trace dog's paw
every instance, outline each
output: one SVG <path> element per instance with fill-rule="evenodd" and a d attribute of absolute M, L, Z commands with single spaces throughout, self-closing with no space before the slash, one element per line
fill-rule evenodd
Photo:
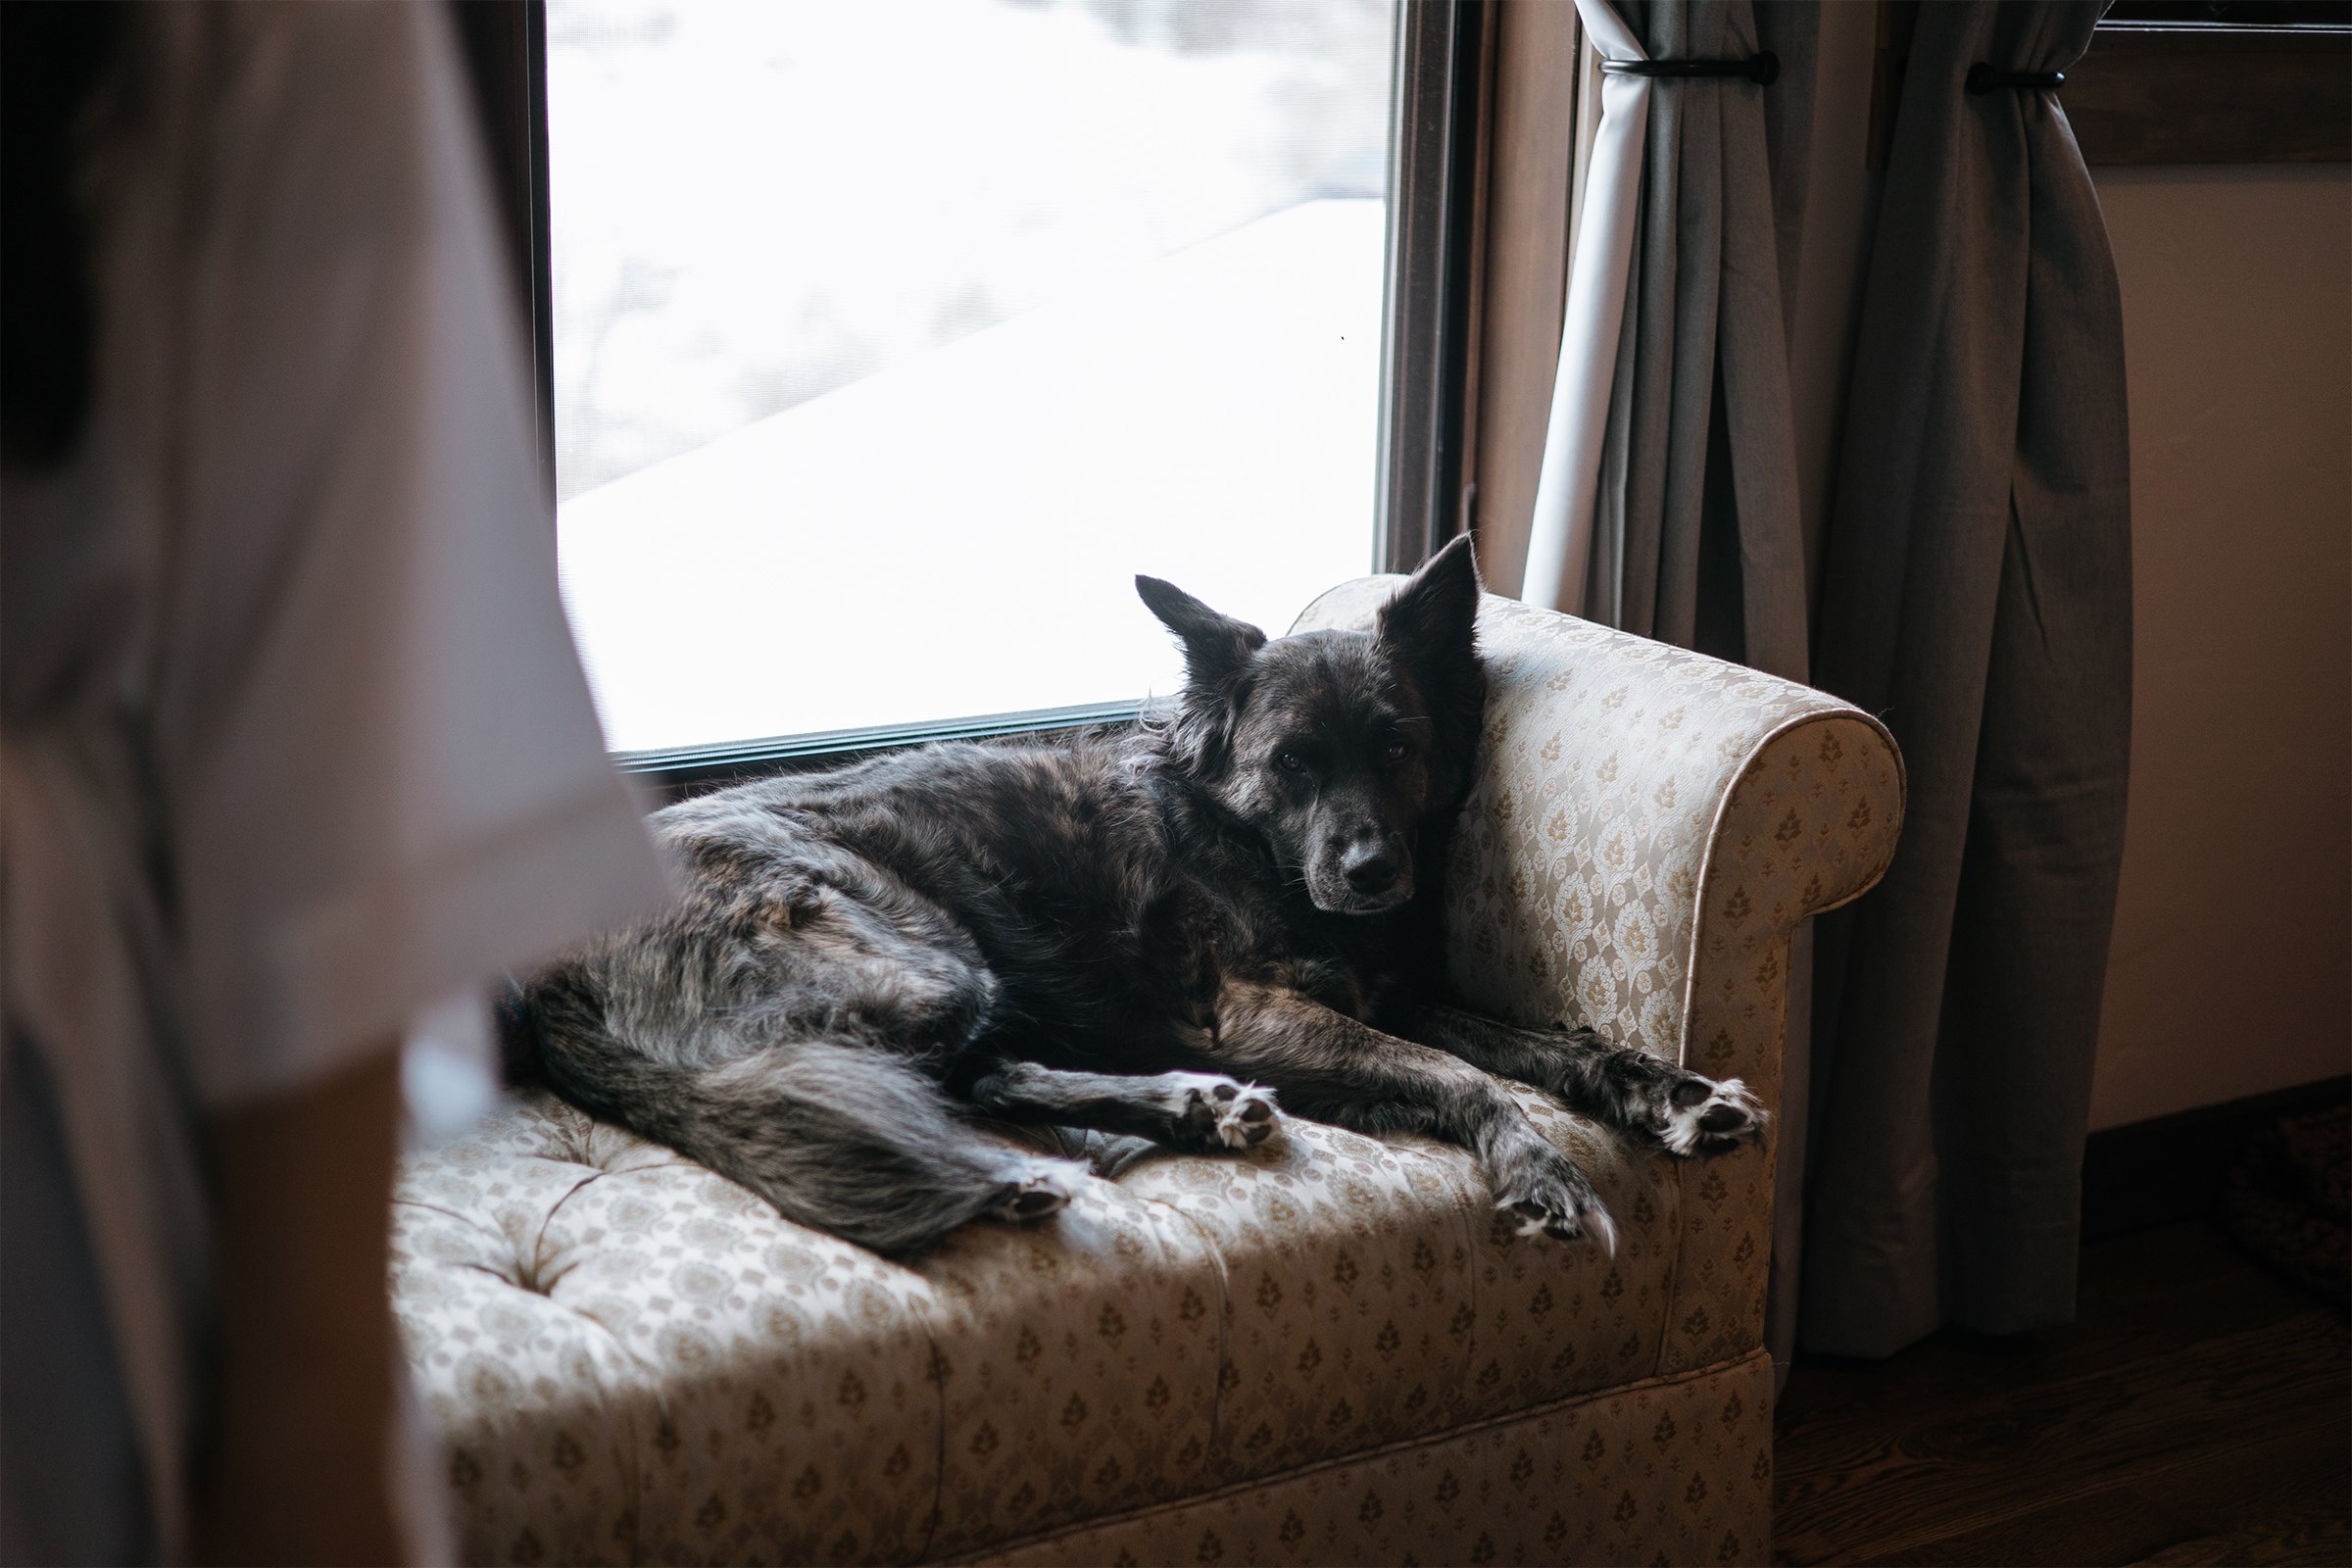
<path fill-rule="evenodd" d="M 1659 1114 L 1659 1140 L 1669 1152 L 1684 1157 L 1711 1155 L 1762 1139 L 1771 1118 L 1758 1099 L 1738 1078 L 1716 1082 L 1691 1074 L 1673 1086 Z"/>
<path fill-rule="evenodd" d="M 1185 1142 L 1199 1149 L 1248 1149 L 1266 1142 L 1281 1122 L 1273 1091 L 1259 1086 L 1245 1085 L 1217 1074 L 1174 1074 L 1179 1104 L 1176 1115 Z"/>
<path fill-rule="evenodd" d="M 1083 1167 L 1057 1162 L 1040 1161 L 1024 1179 L 1004 1185 L 994 1211 L 997 1217 L 1016 1224 L 1040 1221 L 1058 1212 L 1071 1202 L 1083 1178 Z"/>
<path fill-rule="evenodd" d="M 1612 1257 L 1617 1252 L 1618 1231 L 1604 1203 L 1573 1161 L 1546 1147 L 1550 1159 L 1536 1156 L 1496 1183 L 1496 1209 L 1517 1217 L 1517 1234 L 1526 1237 L 1544 1236 L 1566 1242 L 1589 1238 Z"/>

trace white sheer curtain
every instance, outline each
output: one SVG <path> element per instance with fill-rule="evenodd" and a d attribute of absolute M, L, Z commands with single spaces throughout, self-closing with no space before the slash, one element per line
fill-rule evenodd
<path fill-rule="evenodd" d="M 1558 363 L 1531 523 L 1522 597 L 1527 602 L 1572 612 L 1584 612 L 1600 464 L 1607 429 L 1611 383 L 1627 304 L 1652 84 L 1646 76 L 1603 75 L 1600 119 L 1586 174 L 1585 200 L 1574 243 Z M 1631 28 L 1606 0 L 1576 0 L 1586 33 L 1605 60 L 1646 61 L 1648 57 Z"/>

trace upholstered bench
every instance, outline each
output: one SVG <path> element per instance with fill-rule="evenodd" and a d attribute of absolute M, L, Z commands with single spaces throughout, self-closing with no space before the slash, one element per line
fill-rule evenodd
<path fill-rule="evenodd" d="M 1041 1229 L 972 1226 L 910 1266 L 788 1224 L 744 1191 L 668 1152 L 542 1098 L 515 1103 L 464 1140 L 409 1160 L 396 1208 L 395 1300 L 418 1383 L 441 1423 L 465 1553 L 474 1561 L 1552 1562 L 1765 1561 L 1769 1544 L 1771 1367 L 1760 1346 L 1771 1225 L 1769 1147 L 1695 1165 L 1634 1150 L 1527 1092 L 1521 1098 L 1592 1176 L 1622 1227 L 1619 1252 L 1516 1236 L 1465 1154 L 1419 1138 L 1375 1140 L 1294 1118 L 1269 1146 L 1241 1155 L 1147 1157 Z M 1469 1001 L 1530 1026 L 1567 1018 L 1777 1098 L 1789 942 L 1799 920 L 1870 887 L 1891 855 L 1903 797 L 1898 757 L 1876 721 L 1823 694 L 1567 617 L 1490 598 L 1480 627 L 1495 679 L 1481 774 L 1449 874 L 1451 966 Z M 1396 579 L 1363 579 L 1323 596 L 1299 627 L 1364 624 Z"/>

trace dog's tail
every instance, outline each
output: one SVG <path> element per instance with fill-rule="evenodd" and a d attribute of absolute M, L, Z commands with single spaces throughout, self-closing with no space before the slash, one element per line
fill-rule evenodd
<path fill-rule="evenodd" d="M 513 1023 L 543 1083 L 579 1107 L 669 1147 L 754 1192 L 791 1221 L 835 1234 L 887 1255 L 914 1253 L 969 1220 L 988 1215 L 1020 1220 L 1043 1217 L 1069 1201 L 1084 1168 L 996 1144 L 958 1118 L 942 1089 L 911 1066 L 878 1050 L 822 1042 L 793 1042 L 758 1047 L 705 1040 L 684 1059 L 715 1062 L 704 1067 L 660 1059 L 613 1036 L 598 1004 L 581 986 L 558 979 L 533 986 Z"/>

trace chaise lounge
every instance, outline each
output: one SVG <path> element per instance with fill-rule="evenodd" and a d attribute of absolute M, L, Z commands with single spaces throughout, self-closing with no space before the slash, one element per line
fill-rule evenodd
<path fill-rule="evenodd" d="M 544 1097 L 518 1101 L 464 1139 L 410 1158 L 396 1201 L 394 1298 L 418 1386 L 441 1423 L 465 1557 L 478 1563 L 991 1561 L 1021 1563 L 1765 1562 L 1770 1545 L 1772 1369 L 1761 1340 L 1772 1225 L 1770 1146 L 1692 1164 L 1645 1152 L 1520 1089 L 1532 1114 L 1592 1175 L 1623 1231 L 1618 1253 L 1516 1235 L 1464 1152 L 1409 1136 L 1380 1141 L 1294 1118 L 1268 1146 L 1242 1154 L 1149 1157 L 1036 1230 L 975 1225 L 909 1266 L 788 1223 L 751 1195 L 670 1152 Z M 1469 1004 L 1522 1025 L 1569 1021 L 1748 1085 L 1777 1107 L 1790 939 L 1801 920 L 1870 888 L 1891 857 L 1902 807 L 1902 763 L 1877 721 L 1823 693 L 1518 603 L 1489 597 L 1479 626 L 1494 680 L 1481 771 L 1449 871 L 1449 963 Z M 1322 596 L 1297 628 L 1364 624 L 1398 578 L 1363 578 Z"/>

